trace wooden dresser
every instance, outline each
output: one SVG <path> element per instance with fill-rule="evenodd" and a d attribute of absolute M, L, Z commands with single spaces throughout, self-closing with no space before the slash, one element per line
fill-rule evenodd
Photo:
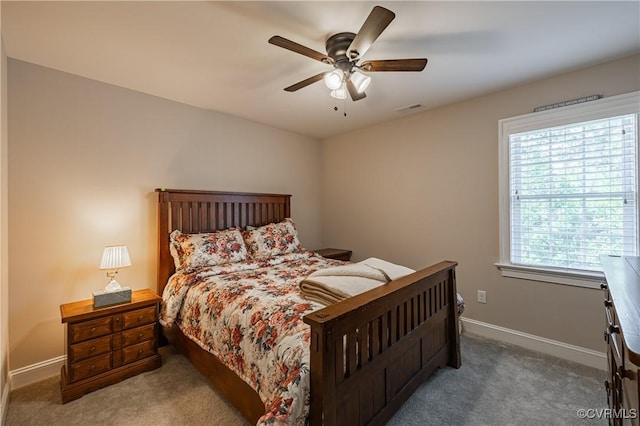
<path fill-rule="evenodd" d="M 103 308 L 93 308 L 92 299 L 60 305 L 62 322 L 66 324 L 66 343 L 67 361 L 61 371 L 62 402 L 65 403 L 78 398 L 87 393 L 117 382 L 142 372 L 160 367 L 161 359 L 158 353 L 158 305 L 161 300 L 152 290 L 145 289 L 132 292 L 132 302 Z"/>
<path fill-rule="evenodd" d="M 640 377 L 639 373 L 640 363 L 640 258 L 628 256 L 606 256 L 602 255 L 601 260 L 605 272 L 606 282 L 601 285 L 606 292 L 604 304 L 606 319 L 604 338 L 607 343 L 608 373 L 605 385 L 610 410 L 609 423 L 615 425 L 632 425 L 636 426 L 640 424 Z"/>

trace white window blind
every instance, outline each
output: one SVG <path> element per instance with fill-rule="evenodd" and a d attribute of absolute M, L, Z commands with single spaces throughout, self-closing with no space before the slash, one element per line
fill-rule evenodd
<path fill-rule="evenodd" d="M 510 260 L 511 264 L 588 271 L 601 271 L 599 254 L 638 255 L 637 162 L 637 113 L 616 116 L 509 134 Z"/>

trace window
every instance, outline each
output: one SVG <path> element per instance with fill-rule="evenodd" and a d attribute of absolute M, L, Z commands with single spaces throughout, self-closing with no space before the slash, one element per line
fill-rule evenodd
<path fill-rule="evenodd" d="M 602 278 L 600 260 L 600 254 L 639 255 L 637 187 L 638 183 L 638 128 L 639 96 L 637 92 L 576 105 L 500 120 L 500 184 L 501 260 L 497 265 L 504 275 L 559 283 L 592 286 Z"/>

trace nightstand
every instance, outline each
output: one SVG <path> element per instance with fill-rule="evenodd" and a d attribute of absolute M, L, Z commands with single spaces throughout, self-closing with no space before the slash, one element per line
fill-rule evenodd
<path fill-rule="evenodd" d="M 161 366 L 161 359 L 158 353 L 158 307 L 161 300 L 153 291 L 146 289 L 132 292 L 132 301 L 128 303 L 101 308 L 93 308 L 93 300 L 86 300 L 60 305 L 62 323 L 66 323 L 66 348 L 67 360 L 61 371 L 62 402 L 66 403 L 98 389 L 113 384 L 142 372 L 152 370 Z"/>
<path fill-rule="evenodd" d="M 350 261 L 352 253 L 351 250 L 342 249 L 328 248 L 316 250 L 313 251 L 323 257 L 331 259 L 346 261 Z"/>

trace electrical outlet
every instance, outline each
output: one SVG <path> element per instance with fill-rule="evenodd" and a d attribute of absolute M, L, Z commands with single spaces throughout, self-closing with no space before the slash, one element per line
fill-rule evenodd
<path fill-rule="evenodd" d="M 477 293 L 477 302 L 482 303 L 487 303 L 486 296 L 486 291 L 480 290 L 478 290 Z"/>

